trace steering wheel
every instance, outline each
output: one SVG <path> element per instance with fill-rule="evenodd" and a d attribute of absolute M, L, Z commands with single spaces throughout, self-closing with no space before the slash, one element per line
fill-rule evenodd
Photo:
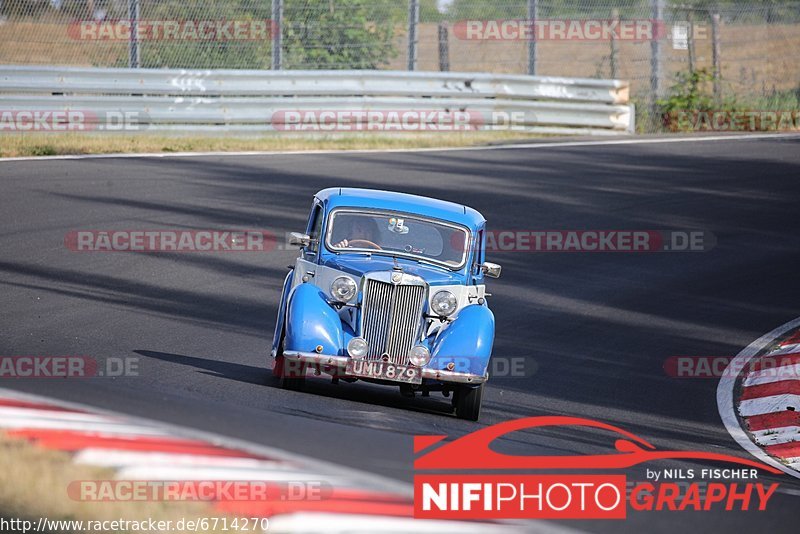
<path fill-rule="evenodd" d="M 348 246 L 366 246 L 375 249 L 379 250 L 383 250 L 381 246 L 371 241 L 364 239 L 355 239 L 351 240 L 348 240 Z"/>

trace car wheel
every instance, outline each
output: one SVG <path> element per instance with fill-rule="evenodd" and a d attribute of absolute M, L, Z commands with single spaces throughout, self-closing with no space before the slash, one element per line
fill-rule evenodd
<path fill-rule="evenodd" d="M 273 376 L 279 377 L 280 385 L 283 389 L 295 391 L 301 391 L 305 388 L 306 372 L 307 367 L 305 363 L 299 362 L 287 362 L 283 354 L 284 344 L 283 339 L 280 344 L 280 349 L 275 358 L 275 365 L 273 369 Z"/>
<path fill-rule="evenodd" d="M 280 378 L 281 387 L 288 390 L 295 391 L 302 391 L 305 386 L 305 367 L 304 365 L 298 370 L 294 372 L 303 376 L 288 376 L 285 374 Z"/>
<path fill-rule="evenodd" d="M 270 355 L 267 360 L 268 365 L 272 363 L 272 377 L 280 379 L 282 375 L 283 365 L 283 347 L 285 335 L 285 328 L 283 328 L 280 337 L 275 353 Z"/>
<path fill-rule="evenodd" d="M 484 383 L 477 387 L 461 387 L 456 390 L 454 397 L 455 412 L 457 417 L 461 419 L 473 421 L 478 421 L 480 416 Z"/>
<path fill-rule="evenodd" d="M 281 355 L 276 362 L 276 370 L 279 374 L 280 384 L 283 389 L 295 391 L 303 391 L 305 384 L 306 365 L 298 362 L 286 362 L 285 358 Z"/>

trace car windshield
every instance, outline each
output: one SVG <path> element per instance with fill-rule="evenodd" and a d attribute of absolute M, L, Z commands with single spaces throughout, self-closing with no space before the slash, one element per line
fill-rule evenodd
<path fill-rule="evenodd" d="M 468 238 L 468 231 L 462 227 L 417 216 L 399 213 L 335 210 L 331 216 L 328 228 L 326 244 L 329 249 L 337 252 L 358 250 L 374 253 L 417 258 L 441 264 L 452 269 L 461 268 L 465 263 Z"/>

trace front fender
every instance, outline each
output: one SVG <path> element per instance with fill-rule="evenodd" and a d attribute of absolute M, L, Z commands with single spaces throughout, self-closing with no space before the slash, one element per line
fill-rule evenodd
<path fill-rule="evenodd" d="M 344 337 L 342 322 L 337 312 L 333 309 L 320 289 L 312 284 L 304 283 L 297 286 L 290 294 L 287 308 L 286 325 L 285 350 L 309 352 L 316 352 L 316 347 L 322 345 L 322 354 L 337 355 L 343 355 Z"/>
<path fill-rule="evenodd" d="M 468 373 L 483 376 L 486 372 L 492 351 L 494 335 L 494 315 L 488 307 L 474 304 L 465 307 L 459 313 L 457 317 L 438 334 L 432 344 L 432 358 L 427 367 L 439 369 L 444 369 L 449 362 L 455 362 L 455 371 Z"/>

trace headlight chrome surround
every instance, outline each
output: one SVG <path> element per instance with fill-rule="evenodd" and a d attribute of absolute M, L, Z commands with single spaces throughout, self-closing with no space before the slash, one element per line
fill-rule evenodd
<path fill-rule="evenodd" d="M 332 298 L 338 302 L 344 303 L 349 302 L 352 298 L 356 296 L 358 288 L 356 283 L 352 278 L 345 276 L 339 276 L 332 281 L 329 292 Z"/>
<path fill-rule="evenodd" d="M 415 345 L 409 350 L 408 357 L 411 364 L 420 368 L 430 362 L 431 358 L 431 354 L 429 350 L 425 346 L 421 345 Z"/>
<path fill-rule="evenodd" d="M 441 290 L 434 294 L 431 300 L 431 311 L 435 314 L 439 316 L 449 317 L 451 315 L 458 309 L 458 300 L 452 292 L 445 290 Z"/>
<path fill-rule="evenodd" d="M 347 347 L 348 354 L 353 358 L 358 359 L 364 358 L 368 353 L 369 349 L 369 345 L 367 341 L 360 337 L 354 337 L 348 342 Z"/>

